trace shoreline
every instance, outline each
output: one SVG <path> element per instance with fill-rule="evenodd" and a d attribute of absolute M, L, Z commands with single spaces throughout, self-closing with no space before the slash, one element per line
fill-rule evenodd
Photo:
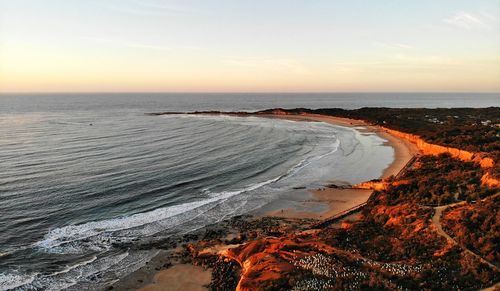
<path fill-rule="evenodd" d="M 143 267 L 121 279 L 114 290 L 207 290 L 208 284 L 211 277 L 211 271 L 191 262 L 187 253 L 179 254 L 180 258 L 173 266 L 164 267 L 164 258 L 169 256 L 164 253 L 158 255 L 149 263 L 149 267 Z M 278 209 L 261 214 L 251 213 L 250 219 L 269 219 L 273 220 L 286 219 L 296 220 L 299 225 L 301 220 L 324 220 L 355 206 L 365 203 L 372 194 L 373 190 L 334 188 L 324 187 L 318 189 L 304 190 L 299 199 L 301 203 L 321 204 L 326 207 L 327 211 L 299 211 L 295 209 Z M 390 146 L 394 149 L 394 160 L 383 171 L 380 178 L 385 178 L 397 174 L 418 151 L 413 144 L 394 136 L 380 128 L 359 120 L 312 114 L 300 115 L 260 114 L 256 117 L 286 119 L 296 121 L 306 121 L 325 122 L 335 125 L 354 128 L 362 133 L 374 133 L 388 141 L 384 144 Z M 225 245 L 222 241 L 218 248 L 224 249 L 232 244 Z M 193 242 L 203 242 L 205 238 L 196 238 Z M 351 215 L 346 218 L 356 219 L 357 215 Z M 292 231 L 300 231 L 299 227 L 295 226 Z M 304 200 L 304 195 L 311 198 Z M 186 274 L 185 270 L 189 270 L 190 274 Z M 162 262 L 156 264 L 154 261 Z M 236 243 L 233 247 L 239 246 Z"/>
<path fill-rule="evenodd" d="M 300 201 L 296 201 L 304 205 L 312 204 L 314 203 L 326 205 L 327 209 L 324 211 L 306 211 L 293 208 L 280 208 L 267 211 L 263 216 L 270 216 L 286 218 L 298 218 L 302 219 L 306 218 L 323 220 L 336 215 L 342 212 L 367 202 L 373 192 L 372 190 L 322 187 L 308 191 L 311 197 L 305 197 Z M 414 156 L 419 152 L 416 146 L 408 141 L 402 139 L 391 134 L 378 126 L 371 125 L 362 120 L 352 119 L 315 114 L 288 115 L 280 114 L 261 114 L 257 117 L 270 118 L 276 118 L 297 121 L 304 121 L 323 122 L 335 125 L 353 128 L 363 133 L 364 132 L 374 133 L 386 141 L 384 144 L 394 149 L 394 159 L 382 172 L 378 179 L 384 179 L 393 175 L 397 175 Z"/>
<path fill-rule="evenodd" d="M 271 118 L 278 118 L 297 121 L 308 121 L 323 122 L 336 125 L 354 128 L 361 132 L 369 132 L 374 133 L 386 140 L 388 145 L 394 148 L 394 160 L 383 172 L 379 178 L 381 179 L 386 178 L 392 175 L 396 175 L 412 157 L 416 155 L 419 151 L 413 143 L 395 136 L 378 126 L 372 125 L 362 120 L 353 119 L 316 114 L 287 115 L 279 114 L 259 114 L 258 117 Z"/>

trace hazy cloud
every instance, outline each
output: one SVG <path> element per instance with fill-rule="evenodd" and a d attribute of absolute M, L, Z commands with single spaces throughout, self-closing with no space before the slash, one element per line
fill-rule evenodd
<path fill-rule="evenodd" d="M 489 26 L 486 22 L 486 17 L 483 15 L 474 14 L 465 12 L 464 11 L 460 11 L 451 16 L 447 18 L 443 19 L 443 23 L 464 29 L 469 30 L 480 28 L 489 28 Z"/>

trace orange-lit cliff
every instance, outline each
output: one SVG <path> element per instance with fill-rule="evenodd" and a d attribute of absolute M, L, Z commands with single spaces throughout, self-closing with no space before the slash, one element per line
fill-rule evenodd
<path fill-rule="evenodd" d="M 416 145 L 419 150 L 426 155 L 438 155 L 444 153 L 449 153 L 450 155 L 463 161 L 470 162 L 470 161 L 479 163 L 481 167 L 486 169 L 494 167 L 494 162 L 492 158 L 486 157 L 482 154 L 478 153 L 474 153 L 467 151 L 455 148 L 438 145 L 429 143 L 425 141 L 420 137 L 416 135 L 402 132 L 388 128 L 382 127 L 383 130 L 397 137 L 407 140 Z"/>

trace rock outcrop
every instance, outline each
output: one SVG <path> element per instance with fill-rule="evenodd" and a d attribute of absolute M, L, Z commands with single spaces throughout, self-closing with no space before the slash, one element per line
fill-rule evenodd
<path fill-rule="evenodd" d="M 406 180 L 401 180 L 392 182 L 384 180 L 371 180 L 373 181 L 369 181 L 357 184 L 351 187 L 354 189 L 361 189 L 370 190 L 381 191 L 386 189 L 390 186 L 395 186 L 404 184 L 408 184 L 411 182 Z"/>
<path fill-rule="evenodd" d="M 491 176 L 489 173 L 486 173 L 486 174 L 482 176 L 481 181 L 482 184 L 491 188 L 500 187 L 500 182 L 499 180 L 492 177 Z"/>

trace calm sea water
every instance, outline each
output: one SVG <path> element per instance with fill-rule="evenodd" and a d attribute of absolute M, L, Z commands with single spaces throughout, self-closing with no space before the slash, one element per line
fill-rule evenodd
<path fill-rule="evenodd" d="M 279 107 L 292 108 L 299 107 L 318 108 L 331 107 L 354 108 L 369 106 L 404 107 L 483 107 L 500 105 L 500 94 L 218 94 L 131 94 L 62 94 L 0 95 L 0 250 L 0 289 L 93 289 L 117 279 L 144 264 L 156 252 L 127 249 L 119 246 L 150 241 L 188 232 L 232 216 L 249 212 L 279 198 L 282 193 L 299 186 L 313 187 L 334 179 L 356 182 L 377 177 L 392 160 L 392 149 L 384 145 L 380 137 L 322 123 L 249 118 L 185 116 L 146 116 L 145 112 L 209 110 L 240 110 L 247 111 Z"/>

